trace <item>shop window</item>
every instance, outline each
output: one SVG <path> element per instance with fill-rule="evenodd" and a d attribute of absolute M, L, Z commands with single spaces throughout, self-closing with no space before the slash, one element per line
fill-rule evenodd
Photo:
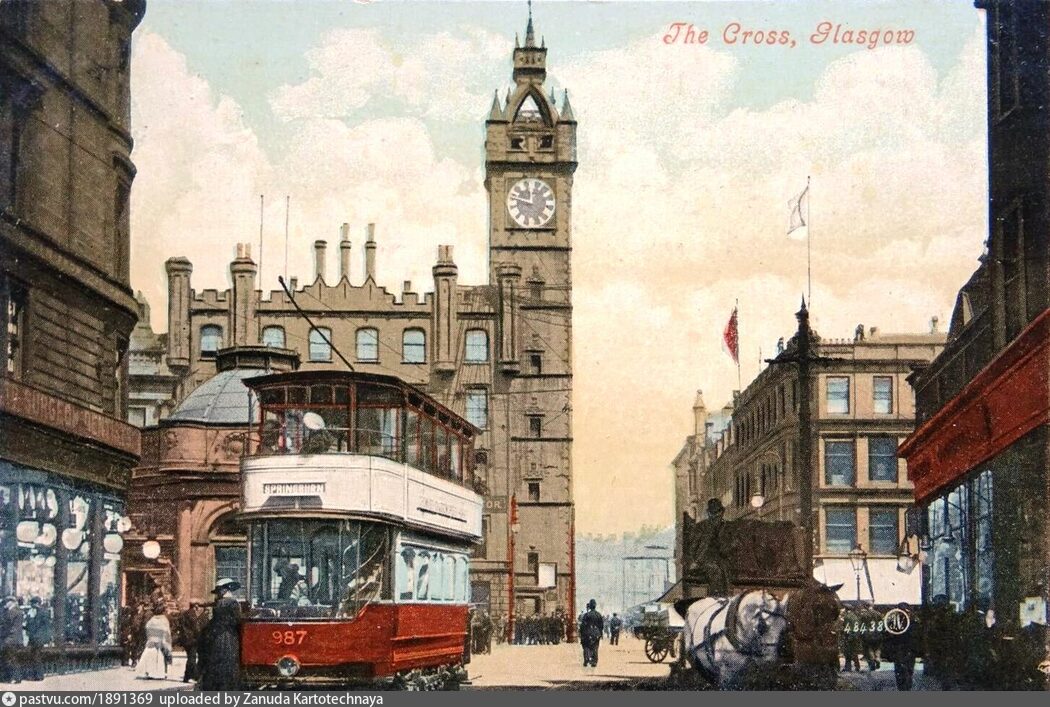
<path fill-rule="evenodd" d="M 488 336 L 486 330 L 476 329 L 466 330 L 465 341 L 465 361 L 469 363 L 482 363 L 489 361 L 488 340 Z"/>
<path fill-rule="evenodd" d="M 357 330 L 356 335 L 356 357 L 358 361 L 367 362 L 377 362 L 379 359 L 379 339 L 378 330 L 374 328 L 362 328 Z"/>
<path fill-rule="evenodd" d="M 332 356 L 331 347 L 331 329 L 323 327 L 319 327 L 310 329 L 308 345 L 309 349 L 309 360 L 315 362 L 324 362 L 331 361 Z"/>
<path fill-rule="evenodd" d="M 3 288 L 4 307 L 6 311 L 6 326 L 4 343 L 6 364 L 5 371 L 8 376 L 18 379 L 23 376 L 23 368 L 24 356 L 23 351 L 26 334 L 26 316 L 27 290 L 21 284 L 5 278 L 0 284 Z"/>
<path fill-rule="evenodd" d="M 247 585 L 247 548 L 243 546 L 216 546 L 214 550 L 215 554 L 215 571 L 216 579 L 229 578 L 234 580 L 241 585 L 241 589 L 232 595 L 239 600 L 244 598 L 244 592 Z"/>
<path fill-rule="evenodd" d="M 216 353 L 222 345 L 223 330 L 221 326 L 215 325 L 206 325 L 201 327 L 200 332 L 200 357 L 203 359 L 210 359 L 215 357 Z"/>
<path fill-rule="evenodd" d="M 406 329 L 403 334 L 403 353 L 402 357 L 404 363 L 425 363 L 426 359 L 426 353 L 425 334 L 423 330 L 419 329 Z"/>
<path fill-rule="evenodd" d="M 486 429 L 488 425 L 488 400 L 487 391 L 483 389 L 468 390 L 466 396 L 466 419 L 472 424 L 480 429 Z"/>
<path fill-rule="evenodd" d="M 843 508 L 827 507 L 825 511 L 825 548 L 828 553 L 846 554 L 857 546 L 857 533 L 856 512 L 855 508 Z"/>
<path fill-rule="evenodd" d="M 855 478 L 855 443 L 851 440 L 825 440 L 825 484 L 835 486 L 853 486 Z"/>
<path fill-rule="evenodd" d="M 869 480 L 878 481 L 896 482 L 898 478 L 897 449 L 897 439 L 890 437 L 870 437 L 868 442 Z"/>
<path fill-rule="evenodd" d="M 845 377 L 828 377 L 826 380 L 826 405 L 828 414 L 848 414 L 850 410 L 849 378 Z"/>
<path fill-rule="evenodd" d="M 875 414 L 891 414 L 893 411 L 893 378 L 886 376 L 875 376 L 873 380 L 873 405 Z"/>
<path fill-rule="evenodd" d="M 876 555 L 895 555 L 899 543 L 898 520 L 898 512 L 896 508 L 883 509 L 877 508 L 869 508 L 869 552 Z"/>
<path fill-rule="evenodd" d="M 279 326 L 268 326 L 263 329 L 262 336 L 262 345 L 275 348 L 285 348 L 286 344 L 285 339 L 285 331 L 283 327 Z"/>

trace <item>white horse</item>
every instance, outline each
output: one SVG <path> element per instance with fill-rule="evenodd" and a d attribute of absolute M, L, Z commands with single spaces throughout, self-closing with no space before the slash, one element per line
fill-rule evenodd
<path fill-rule="evenodd" d="M 758 664 L 774 663 L 779 661 L 783 635 L 789 626 L 783 604 L 777 597 L 765 590 L 754 589 L 727 598 L 709 597 L 695 601 L 685 610 L 684 643 L 686 651 L 694 667 L 706 678 L 719 687 L 731 686 L 745 669 Z"/>

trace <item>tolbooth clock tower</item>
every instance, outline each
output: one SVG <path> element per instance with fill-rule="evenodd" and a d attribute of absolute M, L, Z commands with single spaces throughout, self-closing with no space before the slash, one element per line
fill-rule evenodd
<path fill-rule="evenodd" d="M 506 523 L 508 571 L 515 577 L 506 601 L 513 602 L 515 618 L 563 610 L 571 627 L 575 622 L 573 486 L 571 468 L 572 418 L 571 190 L 576 166 L 576 121 L 565 93 L 559 111 L 553 91 L 545 91 L 547 48 L 542 40 L 537 44 L 530 12 L 523 46 L 517 42 L 513 55 L 513 86 L 502 100 L 497 90 L 486 125 L 486 187 L 489 199 L 489 279 L 501 313 L 493 350 L 499 383 L 493 390 L 493 424 L 506 432 L 493 436 L 492 465 L 506 468 L 505 487 L 492 492 L 506 492 L 507 512 L 489 519 L 493 530 Z"/>

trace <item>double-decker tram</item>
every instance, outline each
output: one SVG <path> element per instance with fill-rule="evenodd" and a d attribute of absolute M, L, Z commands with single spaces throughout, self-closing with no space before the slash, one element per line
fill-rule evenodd
<path fill-rule="evenodd" d="M 242 630 L 242 675 L 247 685 L 372 684 L 431 689 L 454 686 L 463 676 L 467 649 L 470 549 L 481 537 L 482 498 L 470 489 L 473 441 L 478 429 L 422 392 L 395 377 L 351 372 L 303 371 L 254 377 L 246 381 L 258 400 L 260 414 L 257 444 L 242 462 L 242 517 L 249 531 L 248 606 Z"/>

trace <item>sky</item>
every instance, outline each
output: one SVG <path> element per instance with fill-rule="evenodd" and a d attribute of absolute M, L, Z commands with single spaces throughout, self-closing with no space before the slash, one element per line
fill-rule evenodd
<path fill-rule="evenodd" d="M 549 47 L 547 88 L 570 91 L 580 141 L 573 196 L 574 359 L 573 456 L 578 532 L 605 534 L 673 524 L 673 459 L 693 426 L 691 406 L 699 388 L 709 408 L 721 408 L 737 387 L 737 368 L 721 347 L 721 333 L 734 306 L 739 308 L 741 378 L 745 387 L 780 337 L 790 337 L 806 283 L 807 246 L 812 255 L 812 321 L 822 337 L 848 338 L 859 323 L 894 332 L 929 331 L 931 316 L 947 323 L 958 290 L 975 268 L 987 234 L 984 14 L 967 2 L 534 2 L 534 25 Z M 290 197 L 287 274 L 312 276 L 312 242 L 338 239 L 339 224 L 348 222 L 356 246 L 368 222 L 376 222 L 378 282 L 397 292 L 405 279 L 428 291 L 438 244 L 452 244 L 462 284 L 483 284 L 487 276 L 487 216 L 483 168 L 484 121 L 494 94 L 511 86 L 511 51 L 527 20 L 526 2 L 420 2 L 151 0 L 133 44 L 132 106 L 137 174 L 132 193 L 132 283 L 152 304 L 154 330 L 166 330 L 165 258 L 182 255 L 194 262 L 193 287 L 225 289 L 237 242 L 250 242 L 258 262 L 259 196 L 265 194 L 262 281 L 271 290 L 285 269 L 285 194 Z M 912 43 L 869 46 L 843 42 L 846 31 L 900 30 L 915 32 Z M 810 179 L 809 226 L 787 239 L 788 201 L 804 188 Z M 706 44 L 665 41 L 673 22 L 708 31 Z M 790 33 L 787 45 L 743 43 L 744 31 Z M 826 42 L 810 41 L 823 22 L 832 28 Z"/>

